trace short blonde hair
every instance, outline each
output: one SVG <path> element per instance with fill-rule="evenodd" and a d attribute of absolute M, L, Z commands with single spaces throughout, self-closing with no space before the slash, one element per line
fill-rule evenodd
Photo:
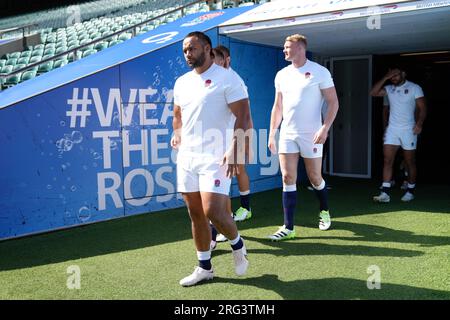
<path fill-rule="evenodd" d="M 304 44 L 305 48 L 307 47 L 307 38 L 303 35 L 298 34 L 294 34 L 287 37 L 285 41 L 298 42 L 300 42 Z"/>

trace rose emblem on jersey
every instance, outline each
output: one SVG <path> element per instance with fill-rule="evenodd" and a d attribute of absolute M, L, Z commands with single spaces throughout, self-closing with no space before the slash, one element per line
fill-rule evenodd
<path fill-rule="evenodd" d="M 209 79 L 205 81 L 205 87 L 209 87 L 211 85 L 212 81 Z"/>
<path fill-rule="evenodd" d="M 220 180 L 218 179 L 216 179 L 214 183 L 215 187 L 220 187 Z"/>
<path fill-rule="evenodd" d="M 310 72 L 306 72 L 305 74 L 305 78 L 308 79 L 310 78 L 311 74 Z"/>
<path fill-rule="evenodd" d="M 317 148 L 313 148 L 313 152 L 316 153 L 317 153 Z"/>

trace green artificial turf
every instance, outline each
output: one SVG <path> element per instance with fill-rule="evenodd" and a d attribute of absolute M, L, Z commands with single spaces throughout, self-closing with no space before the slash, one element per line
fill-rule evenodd
<path fill-rule="evenodd" d="M 182 300 L 221 299 L 450 299 L 450 186 L 419 185 L 416 191 L 417 198 L 409 203 L 401 203 L 401 190 L 393 190 L 390 204 L 376 204 L 370 199 L 378 192 L 376 183 L 370 181 L 338 178 L 332 180 L 332 188 L 329 192 L 333 228 L 325 232 L 318 229 L 318 203 L 313 192 L 299 187 L 296 220 L 297 239 L 276 243 L 264 239 L 282 224 L 281 190 L 275 190 L 251 195 L 253 218 L 237 224 L 248 248 L 250 267 L 246 276 L 239 278 L 234 274 L 230 245 L 226 243 L 219 243 L 212 260 L 216 275 L 214 279 L 198 286 L 183 289 L 178 283 L 180 279 L 192 272 L 197 263 L 190 228 L 190 222 L 185 208 L 130 217 L 42 235 L 0 242 L 0 299 L 178 299 Z M 81 289 L 67 289 L 67 267 L 77 265 L 81 271 Z M 381 278 L 380 289 L 367 289 L 371 265 L 379 269 Z M 238 208 L 239 199 L 233 199 L 233 207 Z"/>

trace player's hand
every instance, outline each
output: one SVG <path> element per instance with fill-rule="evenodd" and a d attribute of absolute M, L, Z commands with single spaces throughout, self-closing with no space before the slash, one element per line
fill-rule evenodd
<path fill-rule="evenodd" d="M 180 144 L 181 144 L 181 136 L 177 134 L 173 134 L 175 135 L 171 138 L 170 144 L 174 149 L 178 149 Z"/>
<path fill-rule="evenodd" d="M 422 126 L 421 126 L 417 124 L 416 124 L 413 129 L 413 132 L 415 135 L 419 135 L 422 131 Z"/>
<path fill-rule="evenodd" d="M 238 175 L 239 174 L 239 170 L 237 160 L 237 154 L 236 149 L 233 145 L 224 155 L 221 165 L 223 166 L 226 165 L 227 167 L 226 176 L 231 179 L 233 177 Z"/>
<path fill-rule="evenodd" d="M 324 144 L 326 141 L 328 135 L 328 131 L 325 126 L 322 126 L 316 133 L 314 136 L 313 141 L 314 144 Z"/>
<path fill-rule="evenodd" d="M 272 154 L 277 154 L 277 149 L 276 145 L 275 136 L 273 135 L 269 135 L 268 143 L 268 147 Z"/>
<path fill-rule="evenodd" d="M 384 78 L 387 80 L 388 80 L 397 75 L 400 75 L 401 71 L 398 69 L 392 69 L 388 71 Z"/>

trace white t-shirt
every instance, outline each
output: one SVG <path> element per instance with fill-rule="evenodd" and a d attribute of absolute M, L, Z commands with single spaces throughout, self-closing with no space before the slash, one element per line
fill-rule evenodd
<path fill-rule="evenodd" d="M 235 74 L 245 89 L 247 93 L 248 96 L 248 88 L 245 83 L 244 81 L 237 72 L 230 67 L 228 70 L 229 70 Z M 236 119 L 234 115 L 233 116 L 233 126 L 234 124 L 234 123 Z M 250 112 L 251 114 L 251 110 L 249 110 Z M 250 109 L 250 104 L 249 107 Z"/>
<path fill-rule="evenodd" d="M 383 96 L 383 106 L 389 106 L 389 99 L 387 95 Z"/>
<path fill-rule="evenodd" d="M 322 125 L 321 111 L 325 100 L 324 99 L 321 90 L 335 86 L 334 85 L 330 72 L 324 67 L 314 62 L 307 60 L 305 64 L 299 68 L 295 68 L 292 64 L 284 68 L 278 72 L 275 78 L 275 84 L 276 92 L 282 92 L 283 118 L 281 126 L 281 132 L 288 133 L 316 132 Z"/>
<path fill-rule="evenodd" d="M 420 86 L 410 81 L 405 81 L 404 85 L 398 86 L 390 85 L 384 86 L 389 100 L 390 109 L 389 112 L 389 126 L 393 128 L 402 129 L 412 129 L 415 124 L 415 117 L 416 99 L 420 98 L 424 96 L 423 92 Z"/>
<path fill-rule="evenodd" d="M 230 67 L 229 70 L 235 74 L 239 79 L 241 83 L 244 87 L 247 92 L 248 92 L 248 89 L 246 85 L 245 84 L 245 83 L 238 73 L 235 71 Z"/>
<path fill-rule="evenodd" d="M 178 78 L 174 87 L 174 103 L 181 108 L 182 127 L 181 132 L 181 142 L 178 156 L 201 157 L 208 161 L 221 160 L 231 141 L 234 127 L 234 116 L 228 106 L 229 104 L 249 97 L 241 81 L 237 78 L 236 73 L 214 64 L 210 68 L 201 74 L 198 74 L 193 70 Z"/>

